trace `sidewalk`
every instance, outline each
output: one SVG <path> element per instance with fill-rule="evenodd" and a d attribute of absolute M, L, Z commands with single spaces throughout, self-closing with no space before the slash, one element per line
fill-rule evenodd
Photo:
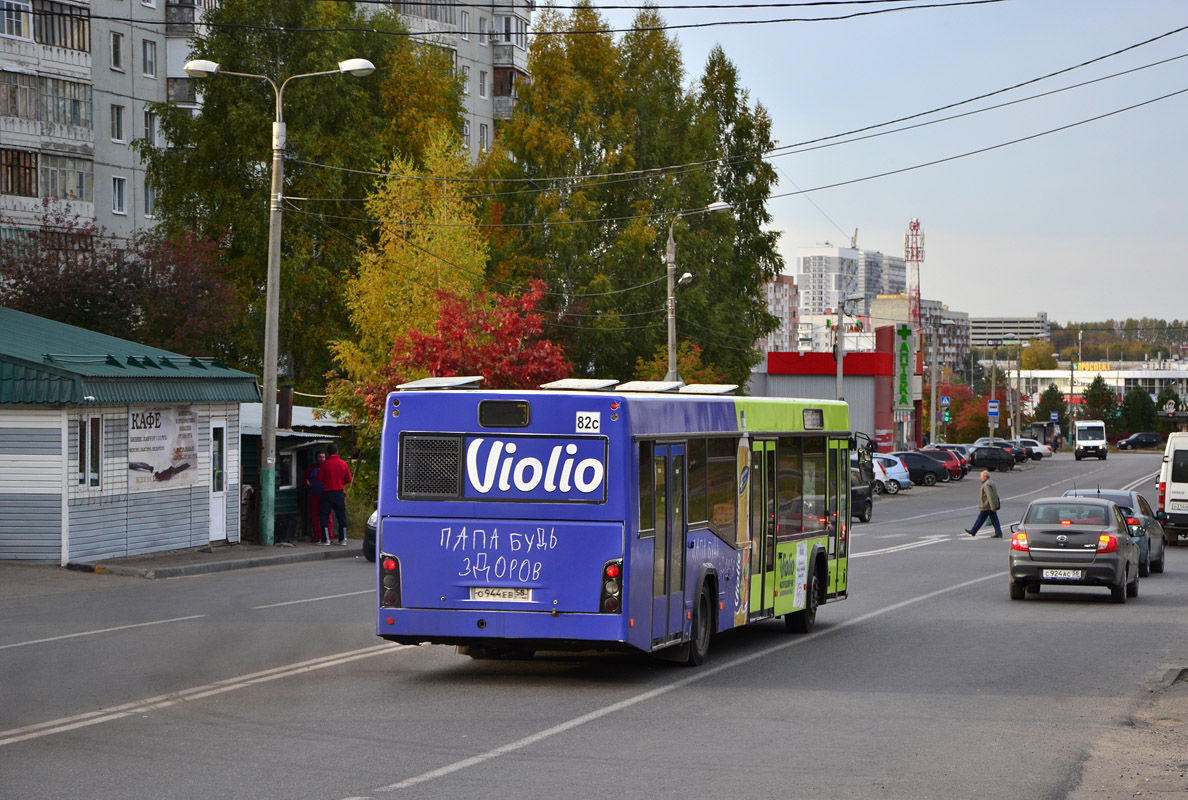
<path fill-rule="evenodd" d="M 304 541 L 291 544 L 263 545 L 214 543 L 210 546 L 124 557 L 89 563 L 69 562 L 66 569 L 94 573 L 141 577 L 151 579 L 181 577 L 240 569 L 337 558 L 362 558 L 362 540 L 348 540 L 347 546 L 326 546 Z"/>

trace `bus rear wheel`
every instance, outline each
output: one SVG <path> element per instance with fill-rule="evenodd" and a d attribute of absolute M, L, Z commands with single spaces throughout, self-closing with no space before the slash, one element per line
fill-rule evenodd
<path fill-rule="evenodd" d="M 703 585 L 698 592 L 691 625 L 688 659 L 686 663 L 690 666 L 699 666 L 704 663 L 708 655 L 710 640 L 712 632 L 712 613 L 710 607 L 709 597 Z"/>
<path fill-rule="evenodd" d="M 809 576 L 806 589 L 805 608 L 801 610 L 785 615 L 785 624 L 788 631 L 796 633 L 810 633 L 814 626 L 818 606 L 819 590 L 818 578 L 816 569 L 812 569 Z"/>

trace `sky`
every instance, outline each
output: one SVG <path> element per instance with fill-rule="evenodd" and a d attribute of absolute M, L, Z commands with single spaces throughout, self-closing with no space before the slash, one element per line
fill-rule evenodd
<path fill-rule="evenodd" d="M 1188 57 L 1057 94 L 910 130 L 774 158 L 780 180 L 769 206 L 788 270 L 794 272 L 797 248 L 828 242 L 846 247 L 856 228 L 858 247 L 902 256 L 909 221 L 918 218 L 926 239 L 920 294 L 971 316 L 1032 316 L 1043 311 L 1058 324 L 1144 317 L 1188 320 L 1188 153 L 1188 92 L 1027 141 L 917 169 L 909 168 L 1028 137 L 1188 89 Z M 741 84 L 770 111 L 776 145 L 790 145 L 886 122 L 973 98 L 1078 65 L 1188 25 L 1188 0 L 1006 0 L 988 4 L 913 9 L 838 21 L 789 22 L 672 31 L 681 44 L 689 84 L 699 77 L 715 43 L 738 66 Z M 913 124 L 1064 88 L 1188 53 L 1188 29 L 1126 52 L 1010 92 L 905 123 Z M 828 16 L 953 0 L 931 0 L 793 8 L 682 10 L 668 6 L 716 0 L 658 0 L 669 25 L 729 20 Z M 626 27 L 631 11 L 603 11 L 614 28 Z M 812 189 L 898 170 L 897 174 L 828 189 Z"/>

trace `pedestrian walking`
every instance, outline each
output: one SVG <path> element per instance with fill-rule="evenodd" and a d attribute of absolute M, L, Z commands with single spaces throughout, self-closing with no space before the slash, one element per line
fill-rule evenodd
<path fill-rule="evenodd" d="M 336 518 L 338 534 L 338 545 L 347 546 L 346 536 L 347 526 L 345 500 L 345 487 L 353 481 L 349 465 L 338 456 L 337 446 L 332 443 L 326 447 L 327 456 L 317 472 L 322 484 L 322 495 L 319 508 L 320 514 L 321 545 L 327 546 L 332 543 L 330 524 L 331 513 Z"/>
<path fill-rule="evenodd" d="M 995 532 L 992 538 L 1002 538 L 1002 531 L 997 512 L 1000 507 L 1000 501 L 996 486 L 991 479 L 988 471 L 982 470 L 979 476 L 982 482 L 979 497 L 979 514 L 973 526 L 964 530 L 971 536 L 975 536 L 980 527 L 989 519 L 993 524 Z"/>

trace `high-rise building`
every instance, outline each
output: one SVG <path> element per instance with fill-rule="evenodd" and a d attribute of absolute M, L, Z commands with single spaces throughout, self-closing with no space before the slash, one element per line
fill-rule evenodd
<path fill-rule="evenodd" d="M 1023 341 L 1034 339 L 1050 342 L 1051 326 L 1046 313 L 1040 312 L 1032 317 L 977 317 L 970 320 L 972 345 L 976 347 L 988 347 L 990 342 L 999 342 L 1006 337 L 1013 337 Z"/>
<path fill-rule="evenodd" d="M 923 344 L 925 361 L 931 356 L 931 341 L 927 338 L 935 333 L 937 337 L 937 365 L 959 374 L 965 374 L 964 369 L 969 356 L 970 344 L 970 319 L 967 313 L 953 310 L 939 301 L 920 299 L 921 321 L 925 339 Z M 894 295 L 879 295 L 871 304 L 871 323 L 875 328 L 887 325 L 904 325 L 909 323 L 910 315 L 909 296 L 905 293 Z"/>
<path fill-rule="evenodd" d="M 796 280 L 799 296 L 799 316 L 824 315 L 832 313 L 844 298 L 862 292 L 859 280 L 859 268 L 861 251 L 853 248 L 839 247 L 827 244 L 800 248 L 796 259 Z M 864 305 L 861 313 L 867 313 Z"/>
<path fill-rule="evenodd" d="M 780 351 L 792 351 L 797 349 L 798 309 L 797 287 L 794 278 L 790 275 L 781 274 L 766 286 L 767 311 L 780 319 L 780 327 L 756 344 L 757 348 L 765 352 Z"/>

